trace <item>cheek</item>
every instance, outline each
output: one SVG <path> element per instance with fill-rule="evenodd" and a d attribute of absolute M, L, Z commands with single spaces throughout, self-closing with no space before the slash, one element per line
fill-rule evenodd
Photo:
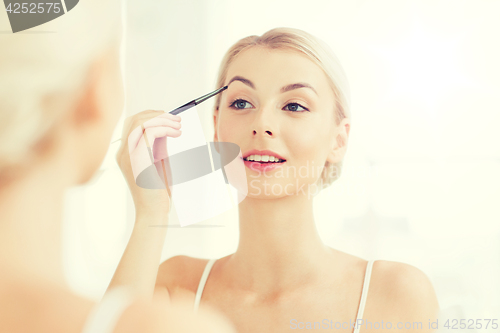
<path fill-rule="evenodd" d="M 322 135 L 319 135 L 318 131 L 313 127 L 309 127 L 311 128 L 298 130 L 293 133 L 288 133 L 287 135 L 288 137 L 286 141 L 290 152 L 293 157 L 302 164 L 305 164 L 309 159 L 309 163 L 318 158 L 319 148 L 323 141 Z"/>
<path fill-rule="evenodd" d="M 232 142 L 237 144 L 239 139 L 248 129 L 243 125 L 241 121 L 237 121 L 237 120 L 231 117 L 225 117 L 223 114 L 219 117 L 217 127 L 218 125 L 218 140 L 222 142 Z"/>
<path fill-rule="evenodd" d="M 330 139 L 329 127 L 323 122 L 314 122 L 293 133 L 288 133 L 286 139 L 288 150 L 293 161 L 289 166 L 297 169 L 297 176 L 299 183 L 304 183 L 311 184 L 317 180 L 320 176 L 325 164 L 328 153 L 328 143 Z"/>

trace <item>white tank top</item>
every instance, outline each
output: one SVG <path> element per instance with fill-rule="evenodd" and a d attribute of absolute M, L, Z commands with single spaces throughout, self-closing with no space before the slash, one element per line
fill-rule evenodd
<path fill-rule="evenodd" d="M 109 290 L 103 297 L 101 301 L 94 306 L 89 315 L 82 331 L 82 333 L 113 333 L 117 323 L 124 310 L 132 303 L 133 297 L 126 287 L 116 287 L 116 288 Z"/>
<path fill-rule="evenodd" d="M 371 276 L 372 267 L 375 260 L 369 260 L 365 272 L 360 303 L 359 305 L 355 323 L 359 323 L 360 325 L 356 325 L 353 333 L 359 333 L 361 325 L 361 319 L 362 319 L 368 291 L 369 284 Z M 210 259 L 207 263 L 201 277 L 195 298 L 194 307 L 194 312 L 197 312 L 201 299 L 202 294 L 208 277 L 212 267 L 217 259 Z"/>

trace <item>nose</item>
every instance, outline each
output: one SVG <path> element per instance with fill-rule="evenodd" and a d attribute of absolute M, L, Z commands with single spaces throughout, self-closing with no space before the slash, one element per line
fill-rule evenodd
<path fill-rule="evenodd" d="M 272 132 L 270 130 L 267 130 L 263 132 L 267 134 L 269 135 L 267 136 L 273 136 Z M 257 130 L 253 130 L 253 134 L 256 135 L 257 135 Z"/>
<path fill-rule="evenodd" d="M 273 119 L 273 112 L 272 108 L 268 108 L 262 107 L 257 113 L 254 123 L 253 135 L 255 136 L 259 135 L 263 135 L 267 137 L 272 137 L 276 135 L 276 131 L 273 127 L 277 125 L 270 125 L 272 124 L 276 124 L 277 120 Z"/>

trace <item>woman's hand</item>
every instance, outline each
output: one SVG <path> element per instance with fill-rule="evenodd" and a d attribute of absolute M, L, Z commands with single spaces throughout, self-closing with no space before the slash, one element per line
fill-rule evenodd
<path fill-rule="evenodd" d="M 117 153 L 116 158 L 118 164 L 126 180 L 131 192 L 133 198 L 136 211 L 136 216 L 142 215 L 168 217 L 171 205 L 171 193 L 168 185 L 161 181 L 165 185 L 165 189 L 152 189 L 142 188 L 136 184 L 136 180 L 138 173 L 151 164 L 150 158 L 147 145 L 151 147 L 157 171 L 162 174 L 166 172 L 169 176 L 168 163 L 162 163 L 162 159 L 168 157 L 166 139 L 168 137 L 179 137 L 181 133 L 180 129 L 181 125 L 180 121 L 182 117 L 161 111 L 147 110 L 126 118 L 122 134 L 121 145 Z"/>

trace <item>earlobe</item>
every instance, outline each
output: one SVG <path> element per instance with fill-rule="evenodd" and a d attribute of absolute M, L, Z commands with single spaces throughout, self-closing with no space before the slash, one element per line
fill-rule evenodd
<path fill-rule="evenodd" d="M 348 118 L 343 118 L 339 126 L 340 132 L 339 130 L 339 134 L 343 135 L 343 139 L 346 143 L 348 138 L 350 130 L 350 119 Z"/>
<path fill-rule="evenodd" d="M 213 115 L 214 125 L 214 142 L 216 142 L 218 141 L 217 128 L 217 121 L 218 111 L 219 111 L 217 107 L 214 111 L 214 117 Z"/>
<path fill-rule="evenodd" d="M 344 120 L 345 122 L 344 126 L 345 130 L 345 137 L 346 135 L 345 139 L 346 143 L 347 143 L 349 135 L 350 129 L 350 123 L 348 119 L 347 118 Z"/>
<path fill-rule="evenodd" d="M 334 146 L 329 152 L 329 153 L 327 157 L 327 161 L 332 164 L 334 164 L 338 162 L 338 153 L 340 148 L 338 146 Z"/>
<path fill-rule="evenodd" d="M 339 126 L 340 130 L 337 134 L 334 140 L 334 143 L 327 157 L 327 161 L 333 164 L 340 162 L 343 158 L 345 154 L 347 147 L 348 138 L 350 129 L 350 125 L 349 121 L 346 117 Z"/>
<path fill-rule="evenodd" d="M 350 122 L 348 118 L 344 118 L 339 126 L 339 130 L 340 129 L 336 138 L 338 147 L 341 148 L 345 148 L 347 145 L 349 135 L 350 127 Z"/>

